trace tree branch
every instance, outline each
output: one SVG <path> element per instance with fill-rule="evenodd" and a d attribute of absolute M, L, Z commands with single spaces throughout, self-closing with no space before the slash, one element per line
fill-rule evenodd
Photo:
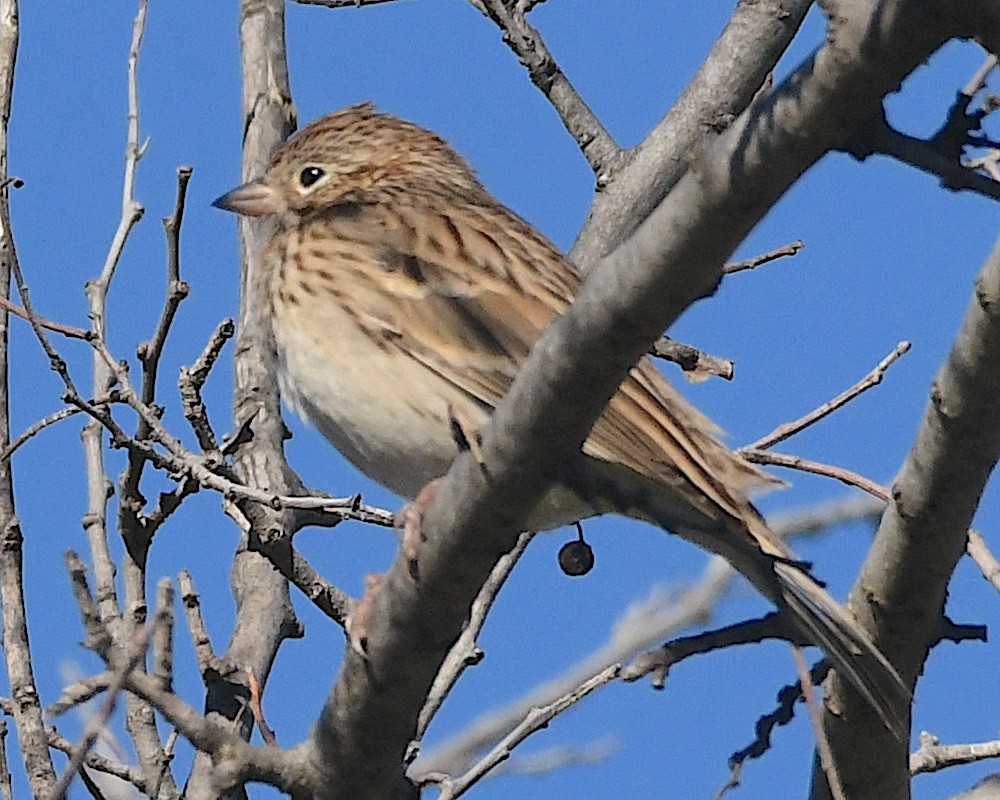
<path fill-rule="evenodd" d="M 530 78 L 552 104 L 567 130 L 576 142 L 595 174 L 599 189 L 606 184 L 619 166 L 623 153 L 604 126 L 569 81 L 547 48 L 540 34 L 526 19 L 522 3 L 508 3 L 503 0 L 475 0 L 472 4 L 491 19 L 503 33 L 503 39 L 527 70 Z"/>
<path fill-rule="evenodd" d="M 24 602 L 23 537 L 14 502 L 12 467 L 9 461 L 0 463 L 0 609 L 3 631 L 3 651 L 13 703 L 12 710 L 20 749 L 32 794 L 37 797 L 48 797 L 56 785 L 56 776 L 48 746 L 37 685 L 35 681 Z M 18 273 L 17 259 L 10 219 L 8 196 L 8 130 L 19 36 L 19 10 L 17 0 L 0 0 L 0 295 L 9 299 L 12 273 Z M 0 317 L 0 446 L 6 447 L 10 439 L 9 406 L 9 383 L 8 316 L 4 312 Z"/>
<path fill-rule="evenodd" d="M 871 550 L 852 591 L 850 608 L 872 633 L 874 641 L 891 660 L 905 681 L 913 685 L 923 666 L 942 616 L 949 578 L 966 547 L 966 535 L 987 478 L 1000 455 L 1000 376 L 995 368 L 1000 352 L 1000 247 L 998 243 L 976 280 L 975 293 L 949 354 L 932 384 L 930 401 L 909 454 L 893 484 L 891 504 L 884 515 Z M 839 714 L 826 713 L 825 725 L 836 756 L 843 763 L 847 749 L 851 749 L 850 766 L 840 774 L 851 798 L 874 798 L 906 795 L 909 779 L 904 745 L 885 731 L 863 701 L 835 676 L 829 690 L 830 704 Z M 868 746 L 856 747 L 861 731 Z"/>

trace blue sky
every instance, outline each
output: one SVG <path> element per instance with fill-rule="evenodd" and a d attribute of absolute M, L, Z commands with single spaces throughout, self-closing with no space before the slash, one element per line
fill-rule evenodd
<path fill-rule="evenodd" d="M 914 346 L 880 387 L 778 449 L 845 466 L 888 482 L 906 454 L 932 379 L 970 296 L 972 279 L 994 242 L 998 214 L 990 201 L 942 190 L 933 178 L 886 159 L 833 155 L 808 174 L 760 225 L 737 255 L 748 256 L 799 238 L 807 244 L 798 257 L 729 279 L 715 297 L 689 310 L 671 335 L 736 361 L 736 380 L 689 386 L 672 367 L 666 373 L 740 445 L 820 404 L 859 378 L 903 338 Z M 564 247 L 570 246 L 592 198 L 592 174 L 556 116 L 487 20 L 459 0 L 402 0 L 380 6 L 334 11 L 288 4 L 288 40 L 292 87 L 301 122 L 363 99 L 437 130 L 467 156 L 494 194 Z M 148 210 L 126 250 L 110 299 L 108 322 L 115 354 L 134 359 L 135 345 L 150 335 L 162 300 L 164 239 L 159 220 L 173 210 L 176 167 L 194 166 L 183 235 L 183 276 L 192 286 L 164 356 L 161 400 L 173 431 L 185 432 L 173 376 L 196 357 L 217 321 L 236 312 L 238 257 L 234 220 L 208 203 L 239 181 L 241 118 L 236 2 L 152 2 L 140 66 L 141 131 L 152 141 L 140 168 L 135 194 Z M 25 4 L 11 129 L 10 170 L 26 182 L 12 197 L 14 235 L 37 309 L 47 317 L 86 326 L 85 280 L 98 274 L 119 216 L 125 129 L 125 61 L 135 9 L 132 3 Z M 726 778 L 726 757 L 749 742 L 757 716 L 770 710 L 776 689 L 794 678 L 787 647 L 766 645 L 694 659 L 675 669 L 661 694 L 641 684 L 605 688 L 530 741 L 524 752 L 615 737 L 621 749 L 603 764 L 532 778 L 501 778 L 482 784 L 477 796 L 712 796 Z M 563 533 L 538 538 L 505 591 L 482 638 L 487 660 L 468 673 L 430 732 L 428 746 L 459 729 L 478 713 L 554 675 L 602 643 L 617 615 L 656 584 L 679 585 L 698 576 L 705 556 L 656 530 L 612 519 L 586 526 L 599 563 L 587 578 L 569 580 L 554 564 Z M 621 144 L 633 145 L 665 112 L 705 56 L 732 7 L 723 3 L 606 4 L 551 1 L 531 14 L 564 70 Z M 93 672 L 100 666 L 84 649 L 61 556 L 69 548 L 82 550 L 85 497 L 78 421 L 69 421 L 31 441 L 14 459 L 18 509 L 25 532 L 29 611 L 39 684 L 46 703 L 57 697 L 62 662 Z M 238 537 L 215 496 L 202 492 L 158 535 L 151 560 L 150 579 L 193 571 L 216 649 L 223 649 L 232 621 L 227 566 Z M 918 689 L 915 724 L 952 743 L 992 739 L 1000 704 L 995 694 L 979 694 L 998 670 L 988 645 L 940 645 Z M 296 598 L 308 637 L 284 645 L 265 698 L 270 723 L 284 745 L 304 737 L 340 663 L 342 632 Z M 888 103 L 890 119 L 912 135 L 933 133 L 954 95 L 983 60 L 977 46 L 953 44 L 934 57 Z M 384 530 L 347 525 L 300 534 L 298 545 L 331 580 L 357 595 L 363 574 L 388 565 L 396 540 Z M 290 416 L 289 460 L 308 484 L 339 496 L 362 490 L 367 502 L 395 509 L 399 501 L 346 466 L 318 435 Z M 811 762 L 811 733 L 803 717 L 777 734 L 766 760 L 749 764 L 738 797 L 763 798 L 803 792 Z M 14 322 L 11 375 L 14 433 L 59 407 L 61 388 L 25 325 Z M 798 548 L 839 597 L 850 587 L 871 532 L 859 524 Z M 957 622 L 995 622 L 997 598 L 969 563 L 960 565 L 948 609 Z M 792 487 L 761 500 L 765 512 L 796 508 L 846 494 L 832 481 L 784 472 Z M 967 788 L 988 764 L 916 779 L 915 798 L 932 798 Z M 216 430 L 230 431 L 230 374 L 224 361 L 212 376 L 207 396 Z M 177 684 L 192 704 L 200 706 L 199 684 L 187 636 L 179 628 Z M 823 40 L 822 19 L 814 13 L 780 67 L 783 76 Z M 721 606 L 719 621 L 734 621 L 767 608 L 743 586 Z M 86 386 L 90 353 L 82 344 L 59 342 L 81 385 Z M 976 520 L 989 539 L 1000 501 L 991 487 Z M 123 460 L 110 456 L 109 473 L 116 479 Z M 79 732 L 69 717 L 59 725 L 71 737 Z"/>

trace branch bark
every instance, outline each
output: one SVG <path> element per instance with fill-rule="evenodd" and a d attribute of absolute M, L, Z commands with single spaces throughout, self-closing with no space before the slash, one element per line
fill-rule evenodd
<path fill-rule="evenodd" d="M 932 384 L 928 406 L 910 452 L 892 486 L 892 500 L 882 520 L 870 552 L 851 593 L 850 609 L 862 620 L 883 652 L 890 658 L 905 681 L 914 686 L 942 626 L 948 584 L 956 563 L 965 550 L 967 533 L 986 482 L 1000 455 L 1000 377 L 995 366 L 1000 358 L 1000 247 L 998 243 L 976 280 L 974 294 L 947 359 Z M 878 724 L 862 700 L 834 676 L 829 687 L 825 725 L 849 798 L 909 797 L 909 773 L 906 743 L 897 741 Z M 814 772 L 814 798 L 828 797 L 821 774 Z M 857 747 L 860 731 L 867 746 Z"/>
<path fill-rule="evenodd" d="M 54 766 L 49 752 L 41 705 L 33 670 L 24 601 L 23 570 L 23 538 L 14 503 L 12 463 L 8 460 L 0 462 L 0 601 L 3 629 L 3 650 L 13 703 L 13 716 L 30 788 L 35 797 L 48 797 L 57 784 Z M 19 36 L 19 10 L 17 0 L 1 0 L 0 5 L 0 188 L 0 294 L 9 299 L 13 265 L 16 255 L 9 214 L 7 170 L 8 156 L 8 130 Z M 4 310 L 0 315 L 0 450 L 10 442 L 8 372 L 8 314 Z"/>
<path fill-rule="evenodd" d="M 255 550 L 264 542 L 286 557 L 291 531 L 291 514 L 243 500 L 237 504 L 251 524 L 234 557 L 231 578 L 237 608 L 235 627 L 223 660 L 240 668 L 231 680 L 216 679 L 208 688 L 205 711 L 209 719 L 230 727 L 249 694 L 244 678 L 249 669 L 264 686 L 282 640 L 299 632 L 286 583 L 266 556 Z M 234 419 L 237 429 L 248 428 L 252 433 L 235 449 L 234 469 L 244 484 L 280 495 L 299 494 L 301 488 L 284 459 L 282 447 L 285 429 L 280 414 L 269 329 L 262 311 L 268 306 L 255 261 L 270 231 L 256 221 L 242 220 L 239 225 L 242 257 L 240 315 L 235 357 Z M 295 129 L 295 114 L 291 99 L 286 61 L 283 0 L 242 0 L 240 15 L 240 35 L 243 72 L 244 157 L 243 174 L 245 180 L 260 174 L 272 150 Z M 210 756 L 198 753 L 186 794 L 191 800 L 216 798 Z M 237 730 L 248 739 L 252 730 L 252 717 L 241 715 Z"/>

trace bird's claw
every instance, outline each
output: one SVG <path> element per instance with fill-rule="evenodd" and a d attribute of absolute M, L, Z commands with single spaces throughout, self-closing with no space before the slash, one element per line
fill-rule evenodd
<path fill-rule="evenodd" d="M 409 574 L 414 581 L 418 580 L 419 575 L 418 566 L 418 556 L 421 544 L 424 540 L 422 526 L 424 517 L 434 500 L 442 482 L 443 478 L 437 478 L 426 485 L 414 499 L 406 504 L 396 516 L 396 527 L 402 530 L 402 538 L 401 549 L 407 564 Z"/>

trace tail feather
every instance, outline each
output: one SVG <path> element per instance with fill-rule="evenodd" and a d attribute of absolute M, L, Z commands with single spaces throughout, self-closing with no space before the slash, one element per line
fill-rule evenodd
<path fill-rule="evenodd" d="M 578 496 L 590 499 L 592 512 L 616 512 L 651 522 L 727 559 L 765 596 L 792 615 L 805 637 L 824 650 L 836 669 L 876 711 L 889 730 L 904 743 L 909 737 L 908 715 L 911 694 L 892 665 L 878 649 L 861 626 L 825 590 L 783 540 L 770 530 L 762 517 L 746 499 L 730 492 L 723 484 L 715 482 L 713 493 L 723 499 L 718 503 L 679 480 L 676 485 L 639 477 L 625 467 L 595 460 L 588 462 L 589 470 L 574 475 L 573 488 Z"/>
<path fill-rule="evenodd" d="M 874 709 L 887 727 L 900 741 L 907 742 L 909 735 L 908 711 L 912 695 L 891 664 L 872 642 L 858 624 L 810 575 L 794 564 L 775 561 L 773 570 L 778 579 L 783 602 L 810 638 L 823 649 L 835 668 L 862 696 Z"/>

